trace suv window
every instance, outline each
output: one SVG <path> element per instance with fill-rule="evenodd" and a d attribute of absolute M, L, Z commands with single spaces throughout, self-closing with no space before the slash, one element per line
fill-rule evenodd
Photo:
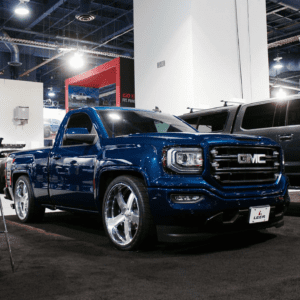
<path fill-rule="evenodd" d="M 245 129 L 252 129 L 263 128 L 272 127 L 273 123 L 273 120 L 275 112 L 276 103 L 274 102 L 270 103 L 251 106 L 247 108 L 246 109 L 243 121 L 242 126 Z"/>
<path fill-rule="evenodd" d="M 295 101 L 290 101 L 288 111 L 288 125 L 299 125 L 300 123 L 300 100 L 293 100 Z"/>
<path fill-rule="evenodd" d="M 197 115 L 197 117 L 186 119 L 184 119 L 184 121 L 191 125 L 193 128 L 197 129 L 197 126 L 199 117 Z"/>
<path fill-rule="evenodd" d="M 275 115 L 274 120 L 273 127 L 285 126 L 286 113 L 287 107 L 287 103 L 286 101 L 284 102 L 278 102 L 277 106 L 276 107 Z"/>
<path fill-rule="evenodd" d="M 78 113 L 71 115 L 65 131 L 66 133 L 67 129 L 74 128 L 86 128 L 90 134 L 96 132 L 93 126 L 92 122 L 87 114 L 83 113 Z M 63 142 L 63 146 L 67 146 L 72 145 L 76 146 L 77 145 L 82 145 L 87 143 L 80 141 L 74 141 L 66 140 L 64 135 Z"/>
<path fill-rule="evenodd" d="M 226 112 L 221 112 L 209 114 L 204 115 L 200 116 L 199 124 L 197 130 L 200 132 L 209 132 L 222 131 L 224 128 L 227 120 L 228 114 L 227 110 Z"/>

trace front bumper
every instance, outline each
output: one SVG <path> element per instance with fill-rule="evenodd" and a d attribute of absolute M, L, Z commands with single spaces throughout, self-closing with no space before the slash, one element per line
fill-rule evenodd
<path fill-rule="evenodd" d="M 153 218 L 157 228 L 158 240 L 166 242 L 179 242 L 200 240 L 203 237 L 232 232 L 263 229 L 271 227 L 279 227 L 283 226 L 283 217 L 289 205 L 290 200 L 286 186 L 283 190 L 268 195 L 245 198 L 222 198 L 206 190 L 193 190 L 189 189 L 188 192 L 184 189 L 148 189 L 150 206 Z M 262 206 L 269 205 L 271 209 L 268 222 L 249 224 L 249 207 Z M 172 202 L 171 194 L 200 194 L 204 196 L 202 201 L 182 204 Z"/>
<path fill-rule="evenodd" d="M 194 227 L 180 226 L 170 226 L 158 225 L 157 228 L 158 240 L 162 242 L 192 242 L 205 238 L 221 234 L 239 232 L 254 230 L 260 230 L 272 227 L 280 227 L 284 225 L 283 217 L 288 205 L 288 204 L 271 207 L 270 216 L 269 221 L 255 224 L 249 224 L 249 209 L 235 211 L 234 215 L 231 211 L 231 216 L 228 220 L 229 213 L 225 212 L 221 212 L 209 218 L 205 221 L 203 226 Z"/>

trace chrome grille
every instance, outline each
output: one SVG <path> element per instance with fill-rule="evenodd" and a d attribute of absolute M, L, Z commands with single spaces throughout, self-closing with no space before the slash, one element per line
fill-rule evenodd
<path fill-rule="evenodd" d="M 280 173 L 280 157 L 278 148 L 266 147 L 233 146 L 218 146 L 210 149 L 210 168 L 211 176 L 221 184 L 226 185 L 248 185 L 264 183 L 274 183 L 279 175 Z"/>

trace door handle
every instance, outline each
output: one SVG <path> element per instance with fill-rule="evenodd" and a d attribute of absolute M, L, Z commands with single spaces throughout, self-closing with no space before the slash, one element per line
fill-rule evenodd
<path fill-rule="evenodd" d="M 76 160 L 72 160 L 70 163 L 70 165 L 75 166 L 79 165 L 78 164 Z"/>
<path fill-rule="evenodd" d="M 59 155 L 53 155 L 53 159 L 57 160 L 61 158 L 61 155 L 57 154 Z"/>
<path fill-rule="evenodd" d="M 293 136 L 293 134 L 289 134 L 291 135 L 279 135 L 279 140 L 281 141 L 288 140 L 292 140 Z"/>

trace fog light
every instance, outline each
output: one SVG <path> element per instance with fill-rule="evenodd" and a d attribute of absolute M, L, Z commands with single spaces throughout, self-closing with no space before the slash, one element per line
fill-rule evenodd
<path fill-rule="evenodd" d="M 202 195 L 171 195 L 171 198 L 173 202 L 178 203 L 192 203 L 200 201 L 204 199 L 204 196 Z"/>

